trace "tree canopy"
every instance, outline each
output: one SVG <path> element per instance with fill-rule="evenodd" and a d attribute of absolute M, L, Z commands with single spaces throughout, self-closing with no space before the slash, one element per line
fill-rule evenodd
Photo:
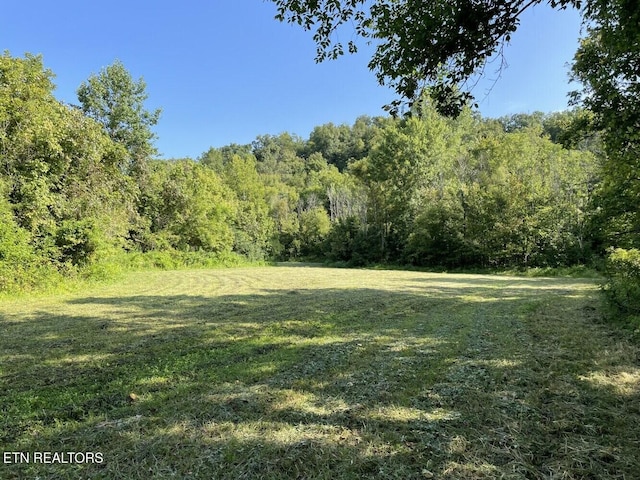
<path fill-rule="evenodd" d="M 337 34 L 344 25 L 354 30 L 355 35 L 377 46 L 368 67 L 375 72 L 380 83 L 392 86 L 400 97 L 386 107 L 393 113 L 398 113 L 403 99 L 410 105 L 418 98 L 423 90 L 428 87 L 439 111 L 446 115 L 457 115 L 473 96 L 463 86 L 473 75 L 481 73 L 493 55 L 501 52 L 503 46 L 518 27 L 522 13 L 543 0 L 431 0 L 427 1 L 401 0 L 397 1 L 379 0 L 272 0 L 277 6 L 277 19 L 300 25 L 306 30 L 312 30 L 317 47 L 316 60 L 335 59 L 345 52 Z M 581 7 L 581 0 L 550 0 L 549 4 L 554 8 Z M 347 50 L 352 53 L 358 51 L 357 41 L 349 40 Z"/>
<path fill-rule="evenodd" d="M 142 78 L 135 81 L 120 61 L 115 61 L 112 65 L 105 67 L 96 75 L 91 75 L 87 81 L 82 83 L 77 92 L 82 110 L 86 115 L 100 123 L 112 140 L 124 146 L 129 154 L 129 169 L 135 169 L 142 162 L 156 153 L 153 142 L 156 137 L 150 128 L 157 124 L 161 110 L 148 111 L 144 104 L 147 98 L 146 85 Z"/>
<path fill-rule="evenodd" d="M 588 34 L 582 41 L 576 54 L 573 69 L 574 78 L 583 84 L 582 90 L 573 93 L 573 102 L 585 105 L 592 115 L 590 120 L 593 129 L 600 130 L 606 155 L 604 166 L 604 178 L 600 198 L 601 215 L 603 219 L 604 241 L 615 246 L 640 247 L 640 180 L 637 174 L 640 164 L 640 3 L 629 0 L 611 0 L 604 2 L 591 2 L 587 8 L 587 15 L 599 19 L 588 26 Z"/>

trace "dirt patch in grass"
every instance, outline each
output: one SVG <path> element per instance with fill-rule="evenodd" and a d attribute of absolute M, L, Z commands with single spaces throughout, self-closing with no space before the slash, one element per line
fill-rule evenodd
<path fill-rule="evenodd" d="M 598 291 L 592 280 L 533 278 L 297 267 L 131 273 L 123 282 L 72 295 L 0 303 L 0 444 L 2 448 L 1 478 L 250 478 L 529 479 L 640 478 L 640 349 L 617 330 L 600 322 Z M 15 463 L 13 453 L 58 452 L 100 452 L 102 463 Z"/>

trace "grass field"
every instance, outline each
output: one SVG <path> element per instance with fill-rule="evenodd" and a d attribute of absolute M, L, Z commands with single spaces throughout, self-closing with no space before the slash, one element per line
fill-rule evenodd
<path fill-rule="evenodd" d="M 132 273 L 119 283 L 64 296 L 2 301 L 0 314 L 0 478 L 70 478 L 138 479 L 159 478 L 245 479 L 477 479 L 640 479 L 640 349 L 619 331 L 600 321 L 598 290 L 593 280 L 534 278 L 295 267 L 266 267 L 213 270 Z M 36 452 L 83 452 L 85 463 L 33 463 Z M 102 463 L 87 463 L 88 452 L 102 454 Z M 21 462 L 12 452 L 30 453 L 30 463 Z"/>

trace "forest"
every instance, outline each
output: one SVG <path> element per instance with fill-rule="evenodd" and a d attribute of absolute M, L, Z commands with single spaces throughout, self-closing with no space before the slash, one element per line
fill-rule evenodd
<path fill-rule="evenodd" d="M 6 52 L 0 59 L 0 291 L 28 290 L 65 276 L 104 276 L 117 269 L 123 258 L 150 258 L 160 266 L 173 262 L 307 260 L 350 266 L 385 264 L 448 269 L 503 269 L 586 265 L 606 269 L 613 265 L 636 265 L 632 252 L 609 248 L 635 245 L 623 235 L 625 216 L 611 217 L 613 196 L 603 177 L 603 146 L 599 133 L 585 128 L 593 114 L 582 108 L 550 113 L 524 113 L 496 119 L 484 118 L 467 105 L 457 117 L 443 116 L 426 93 L 412 105 L 408 116 L 358 117 L 352 125 L 325 124 L 315 127 L 306 140 L 290 133 L 257 136 L 251 144 L 211 148 L 195 159 L 157 160 L 152 129 L 161 113 L 145 111 L 145 81 L 134 80 L 119 61 L 87 79 L 78 89 L 78 105 L 63 104 L 54 97 L 54 75 L 38 56 L 13 57 Z M 623 288 L 624 306 L 632 310 L 630 283 L 610 274 L 610 285 Z"/>

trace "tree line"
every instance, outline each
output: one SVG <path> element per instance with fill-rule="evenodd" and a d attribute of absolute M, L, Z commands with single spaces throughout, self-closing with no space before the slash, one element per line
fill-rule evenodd
<path fill-rule="evenodd" d="M 604 252 L 610 235 L 601 213 L 607 186 L 601 182 L 601 142 L 596 135 L 584 136 L 579 127 L 590 115 L 581 109 L 550 114 L 524 114 L 486 120 L 467 106 L 457 118 L 443 117 L 427 95 L 413 105 L 413 114 L 404 118 L 360 116 L 352 125 L 327 124 L 316 127 L 306 140 L 288 133 L 258 136 L 252 144 L 211 148 L 196 159 L 155 160 L 153 128 L 161 112 L 145 110 L 145 82 L 133 79 L 119 61 L 92 76 L 78 88 L 78 106 L 63 104 L 54 98 L 53 75 L 36 55 L 17 59 L 5 53 L 0 59 L 0 289 L 22 288 L 43 278 L 91 270 L 113 256 L 127 252 L 196 252 L 213 255 L 236 255 L 252 260 L 314 259 L 358 265 L 382 262 L 422 266 L 498 268 L 587 264 Z"/>

